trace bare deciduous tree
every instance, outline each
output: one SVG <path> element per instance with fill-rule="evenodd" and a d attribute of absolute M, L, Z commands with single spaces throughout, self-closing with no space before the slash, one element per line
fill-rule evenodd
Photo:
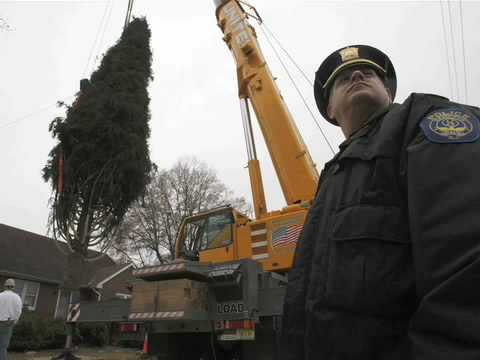
<path fill-rule="evenodd" d="M 180 159 L 170 170 L 159 170 L 155 171 L 143 199 L 134 203 L 130 209 L 124 221 L 118 238 L 114 245 L 113 254 L 141 266 L 154 262 L 163 263 L 172 259 L 174 255 L 177 232 L 184 217 L 191 216 L 201 211 L 228 204 L 245 213 L 252 211 L 244 198 L 235 198 L 232 191 L 227 188 L 218 178 L 215 171 L 203 163 L 194 158 Z"/>
<path fill-rule="evenodd" d="M 5 19 L 0 17 L 0 30 L 9 31 L 13 30 L 6 20 Z"/>

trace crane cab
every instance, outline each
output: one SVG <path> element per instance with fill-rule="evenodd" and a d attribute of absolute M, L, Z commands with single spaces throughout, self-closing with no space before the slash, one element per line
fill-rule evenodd
<path fill-rule="evenodd" d="M 176 258 L 180 258 L 197 261 L 204 263 L 221 263 L 245 259 L 252 259 L 260 262 L 266 271 L 284 272 L 289 270 L 292 266 L 295 249 L 305 218 L 309 204 L 288 206 L 280 211 L 273 212 L 260 219 L 252 220 L 229 206 L 218 208 L 185 218 L 180 227 L 176 244 Z"/>

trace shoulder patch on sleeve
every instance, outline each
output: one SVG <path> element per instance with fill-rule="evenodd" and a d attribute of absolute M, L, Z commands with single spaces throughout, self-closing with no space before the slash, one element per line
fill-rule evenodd
<path fill-rule="evenodd" d="M 480 138 L 480 123 L 478 118 L 468 113 L 464 109 L 458 108 L 447 108 L 445 109 L 439 109 L 432 112 L 427 115 L 421 120 L 420 125 L 425 135 L 429 141 L 436 143 L 464 143 L 473 142 Z"/>

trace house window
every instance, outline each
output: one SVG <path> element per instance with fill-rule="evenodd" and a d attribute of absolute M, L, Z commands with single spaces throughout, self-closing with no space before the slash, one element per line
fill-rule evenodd
<path fill-rule="evenodd" d="M 56 319 L 65 320 L 67 315 L 68 307 L 69 304 L 71 299 L 71 292 L 67 290 L 63 289 L 59 289 L 59 290 L 56 309 L 54 318 Z"/>
<path fill-rule="evenodd" d="M 21 297 L 23 305 L 27 309 L 32 311 L 36 309 L 36 306 L 40 287 L 40 283 L 18 279 L 15 279 L 16 286 L 15 287 L 15 292 Z"/>

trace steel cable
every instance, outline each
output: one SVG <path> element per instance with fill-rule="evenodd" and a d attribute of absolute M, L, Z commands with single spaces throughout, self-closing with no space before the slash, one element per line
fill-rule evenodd
<path fill-rule="evenodd" d="M 313 83 L 312 82 L 308 77 L 303 70 L 296 62 L 286 49 L 283 47 L 281 43 L 275 36 L 267 26 L 267 25 L 263 23 L 264 26 L 268 33 L 270 34 L 277 44 L 287 56 L 303 76 L 308 83 L 313 87 Z"/>
<path fill-rule="evenodd" d="M 133 1 L 135 0 L 129 0 L 128 4 L 127 11 L 125 19 L 124 28 L 125 29 L 130 21 L 131 14 L 133 6 Z"/>
<path fill-rule="evenodd" d="M 320 131 L 324 139 L 331 151 L 334 156 L 335 152 L 325 133 L 319 124 L 314 114 L 296 83 L 285 64 L 281 58 L 265 30 L 260 26 L 261 31 L 265 36 L 268 42 L 287 75 L 288 76 L 297 92 L 312 118 Z M 263 21 L 262 23 L 264 26 L 265 24 Z"/>

